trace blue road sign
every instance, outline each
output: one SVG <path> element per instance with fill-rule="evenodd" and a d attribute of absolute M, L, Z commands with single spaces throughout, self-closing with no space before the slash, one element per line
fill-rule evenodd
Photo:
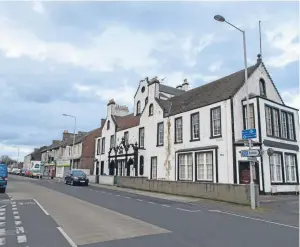
<path fill-rule="evenodd" d="M 242 150 L 240 151 L 241 157 L 248 157 L 248 150 Z"/>
<path fill-rule="evenodd" d="M 247 130 L 242 130 L 242 139 L 246 140 L 255 138 L 257 137 L 256 133 L 256 129 L 245 129 Z"/>

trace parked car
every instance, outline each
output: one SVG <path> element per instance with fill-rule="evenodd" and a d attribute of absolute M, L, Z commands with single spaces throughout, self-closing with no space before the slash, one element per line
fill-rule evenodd
<path fill-rule="evenodd" d="M 32 175 L 30 170 L 28 168 L 25 172 L 24 176 L 27 177 L 31 177 L 31 175 Z"/>
<path fill-rule="evenodd" d="M 21 169 L 17 168 L 13 168 L 11 172 L 11 173 L 15 175 L 19 175 L 21 171 Z"/>
<path fill-rule="evenodd" d="M 84 172 L 80 170 L 71 170 L 65 177 L 64 182 L 65 180 L 65 184 L 69 184 L 73 186 L 76 185 L 81 185 L 88 186 L 89 182 L 89 180 Z"/>
<path fill-rule="evenodd" d="M 28 169 L 26 168 L 22 168 L 20 174 L 21 176 L 25 176 L 25 174 Z"/>
<path fill-rule="evenodd" d="M 7 184 L 8 176 L 8 172 L 6 164 L 0 164 L 0 193 L 5 193 Z"/>

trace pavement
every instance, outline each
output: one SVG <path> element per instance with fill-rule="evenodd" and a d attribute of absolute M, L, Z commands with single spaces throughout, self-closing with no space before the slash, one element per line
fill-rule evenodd
<path fill-rule="evenodd" d="M 299 246 L 299 214 L 291 216 L 287 210 L 280 210 L 280 208 L 265 207 L 261 210 L 254 212 L 245 207 L 204 200 L 200 200 L 164 195 L 158 195 L 112 188 L 97 186 L 80 187 L 76 186 L 72 187 L 58 181 L 29 179 L 16 176 L 10 176 L 8 181 L 7 198 L 0 198 L 0 215 L 5 211 L 5 219 L 0 217 L 0 238 L 4 238 L 6 246 L 12 247 L 17 246 L 38 247 L 59 246 L 74 247 L 110 247 L 125 246 L 138 247 L 142 246 L 191 247 L 245 247 L 262 246 L 266 247 Z M 15 219 L 13 211 L 17 211 L 20 218 Z M 5 227 L 1 223 L 1 219 L 6 222 Z M 18 245 L 18 240 L 22 239 L 24 242 Z M 24 231 L 16 229 L 22 226 Z M 276 219 L 275 215 L 280 215 Z"/>

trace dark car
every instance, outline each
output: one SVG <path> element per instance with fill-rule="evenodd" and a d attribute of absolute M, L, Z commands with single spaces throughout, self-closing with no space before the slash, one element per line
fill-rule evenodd
<path fill-rule="evenodd" d="M 81 185 L 88 186 L 89 180 L 84 172 L 80 170 L 71 170 L 65 177 L 65 184 L 76 185 Z"/>

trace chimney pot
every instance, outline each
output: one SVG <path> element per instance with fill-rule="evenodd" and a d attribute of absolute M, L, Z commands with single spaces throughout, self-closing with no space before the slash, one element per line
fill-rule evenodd
<path fill-rule="evenodd" d="M 261 63 L 262 61 L 261 54 L 258 54 L 257 57 L 257 63 Z"/>

